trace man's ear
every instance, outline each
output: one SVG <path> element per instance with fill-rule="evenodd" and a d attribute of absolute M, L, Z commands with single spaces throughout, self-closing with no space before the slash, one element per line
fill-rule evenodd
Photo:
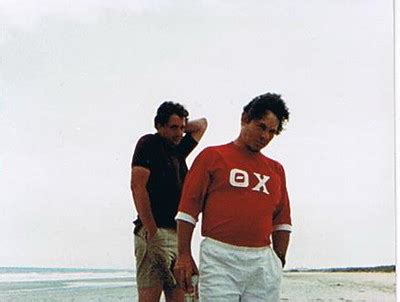
<path fill-rule="evenodd" d="M 241 125 L 248 124 L 249 122 L 249 118 L 247 113 L 243 112 L 241 118 Z"/>

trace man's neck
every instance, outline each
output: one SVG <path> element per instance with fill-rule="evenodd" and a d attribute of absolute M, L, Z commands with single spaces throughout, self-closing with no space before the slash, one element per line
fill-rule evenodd
<path fill-rule="evenodd" d="M 239 137 L 232 142 L 238 147 L 245 152 L 249 154 L 254 155 L 259 153 L 259 151 L 254 151 L 252 150 L 242 141 L 240 137 Z"/>

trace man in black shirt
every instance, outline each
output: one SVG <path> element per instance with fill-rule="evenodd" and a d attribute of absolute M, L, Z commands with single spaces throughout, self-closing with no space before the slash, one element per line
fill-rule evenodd
<path fill-rule="evenodd" d="M 176 221 L 175 220 L 183 182 L 188 169 L 185 160 L 190 153 L 197 145 L 207 127 L 207 122 L 204 118 L 188 122 L 188 111 L 180 104 L 169 102 L 165 102 L 158 108 L 154 123 L 158 133 L 145 135 L 139 139 L 134 152 L 132 161 L 131 188 L 135 206 L 139 217 L 135 222 L 135 247 L 137 283 L 140 302 L 149 301 L 159 301 L 163 290 L 167 301 L 183 301 L 184 292 L 178 288 L 172 272 L 177 253 Z"/>

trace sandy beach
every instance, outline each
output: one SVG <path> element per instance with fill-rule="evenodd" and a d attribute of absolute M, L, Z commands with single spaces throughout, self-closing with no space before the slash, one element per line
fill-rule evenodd
<path fill-rule="evenodd" d="M 396 301 L 395 288 L 395 273 L 361 272 L 338 272 L 334 273 L 318 272 L 312 272 L 294 273 L 285 273 L 282 286 L 282 290 L 281 301 L 375 301 L 379 302 L 388 301 Z"/>
<path fill-rule="evenodd" d="M 371 301 L 386 302 L 396 301 L 395 288 L 395 273 L 367 272 L 285 272 L 283 279 L 281 301 Z M 51 280 L 7 282 L 0 282 L 0 301 L 5 302 L 62 302 L 127 302 L 137 301 L 137 296 L 134 277 L 128 277 L 129 273 L 116 278 L 98 278 L 94 275 L 89 278 L 83 277 L 78 280 Z"/>

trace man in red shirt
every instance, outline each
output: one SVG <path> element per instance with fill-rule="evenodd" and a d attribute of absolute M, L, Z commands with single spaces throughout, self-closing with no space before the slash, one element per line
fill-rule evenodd
<path fill-rule="evenodd" d="M 268 93 L 257 97 L 244 107 L 241 120 L 241 130 L 238 138 L 232 142 L 224 145 L 205 148 L 196 158 L 185 180 L 177 216 L 178 234 L 178 257 L 174 271 L 179 284 L 188 292 L 194 291 L 191 281 L 192 276 L 199 273 L 191 254 L 191 239 L 198 216 L 202 211 L 202 235 L 206 238 L 201 242 L 200 255 L 200 301 L 279 301 L 280 284 L 291 228 L 290 206 L 286 186 L 284 169 L 278 162 L 265 156 L 260 152 L 283 128 L 289 117 L 289 113 L 286 105 L 279 95 Z"/>

